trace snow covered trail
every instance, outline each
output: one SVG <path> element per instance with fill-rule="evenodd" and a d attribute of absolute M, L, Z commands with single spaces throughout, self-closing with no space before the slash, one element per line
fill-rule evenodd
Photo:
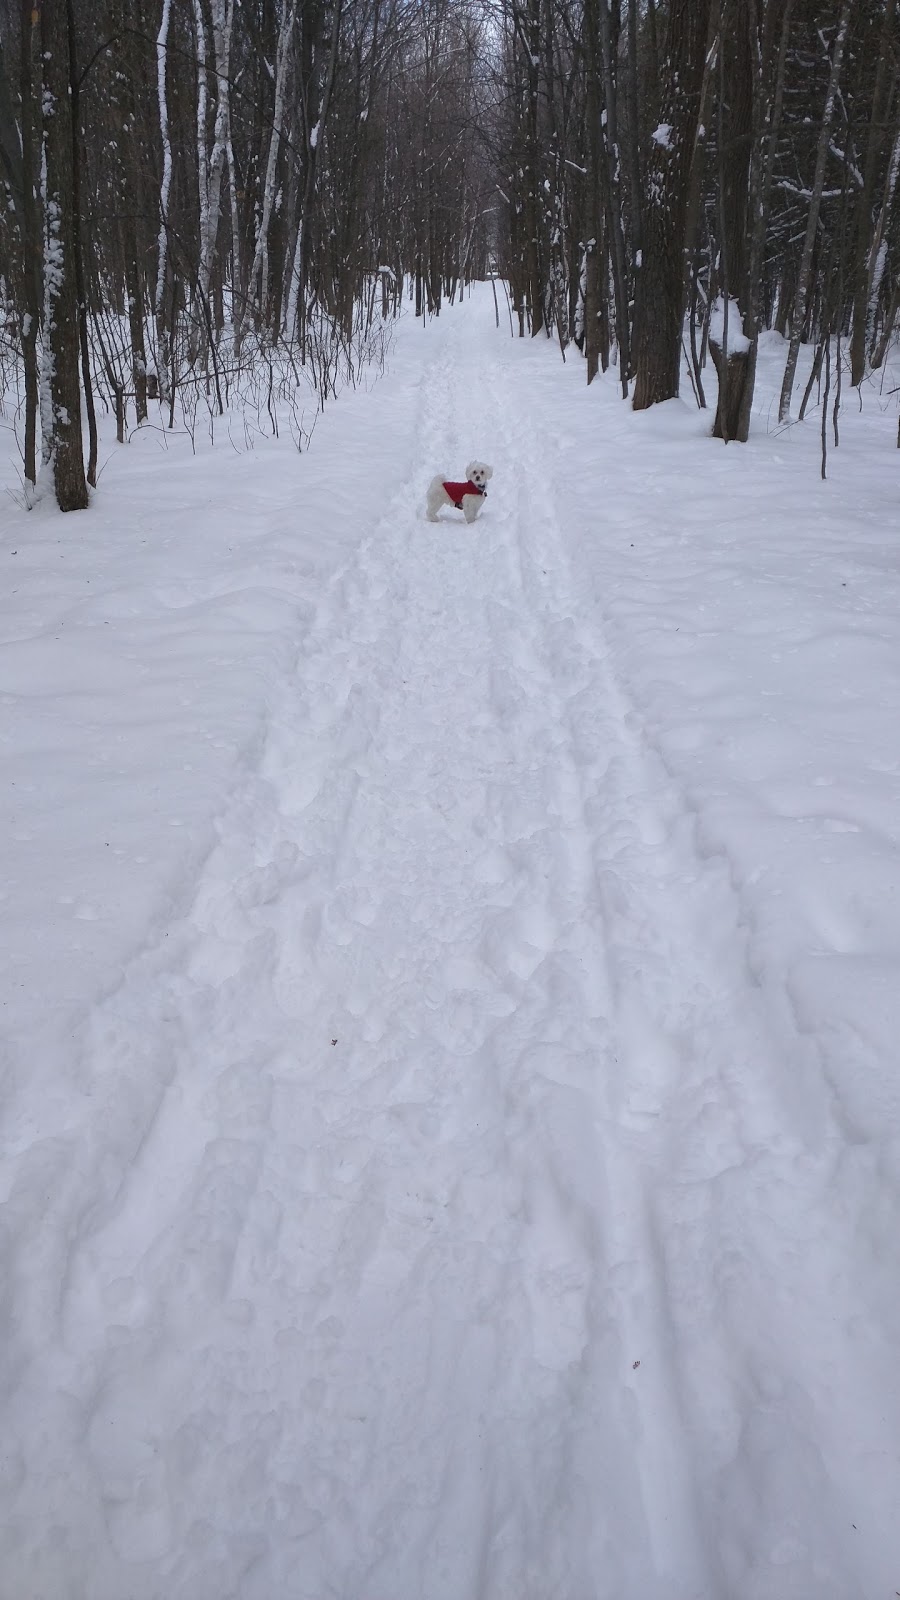
<path fill-rule="evenodd" d="M 597 617 L 570 562 L 564 497 L 511 346 L 494 339 L 486 299 L 432 331 L 421 381 L 416 465 L 327 590 L 272 698 L 257 768 L 231 799 L 185 915 L 139 956 L 77 1040 L 83 1093 L 99 1107 L 79 1163 L 53 1201 L 43 1347 L 23 1367 L 3 1447 L 12 1532 L 0 1581 L 6 1600 L 676 1600 L 873 1600 L 890 1592 L 890 1514 L 900 1483 L 886 1452 L 884 1395 L 897 1392 L 888 1349 L 866 1335 L 871 1308 L 853 1276 L 851 1226 L 829 1194 L 836 1162 L 846 1158 L 808 1048 L 755 980 L 728 862 L 698 848 L 696 818 L 635 717 Z M 473 452 L 496 470 L 480 522 L 422 521 L 423 490 L 434 469 L 457 473 Z M 848 1436 L 880 1461 L 882 1533 L 859 1543 L 861 1473 Z"/>

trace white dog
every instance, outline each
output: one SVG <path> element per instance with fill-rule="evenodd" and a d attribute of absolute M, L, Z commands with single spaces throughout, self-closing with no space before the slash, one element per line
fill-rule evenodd
<path fill-rule="evenodd" d="M 453 482 L 444 480 L 439 476 L 433 479 L 428 489 L 426 512 L 427 519 L 433 522 L 438 521 L 438 510 L 446 504 L 462 510 L 468 524 L 473 522 L 477 516 L 482 502 L 486 494 L 486 482 L 492 477 L 493 469 L 488 465 L 475 461 L 466 466 L 466 482 Z"/>

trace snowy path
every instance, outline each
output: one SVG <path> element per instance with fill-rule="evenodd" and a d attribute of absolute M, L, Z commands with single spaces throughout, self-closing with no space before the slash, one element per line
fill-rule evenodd
<path fill-rule="evenodd" d="M 698 851 L 694 817 L 639 728 L 568 553 L 551 462 L 529 448 L 536 425 L 503 343 L 489 349 L 472 313 L 434 332 L 421 382 L 416 466 L 327 591 L 271 704 L 258 769 L 232 799 L 186 916 L 132 963 L 122 985 L 96 1010 L 79 1044 L 83 1092 L 108 1108 L 51 1196 L 46 1347 L 22 1372 L 7 1441 L 6 1491 L 19 1503 L 1 1595 L 9 1600 L 705 1600 L 873 1600 L 882 1593 L 887 1532 L 861 1558 L 847 1512 L 857 1488 L 847 1432 L 878 1456 L 892 1353 L 865 1335 L 871 1308 L 849 1270 L 849 1225 L 830 1196 L 835 1162 L 844 1159 L 825 1110 L 811 1130 L 805 1048 L 762 1002 L 726 862 Z M 495 463 L 495 483 L 478 527 L 421 521 L 421 493 L 434 464 L 456 472 L 473 444 Z M 898 1484 L 896 1460 L 883 1463 L 885 1525 Z M 859 1370 L 847 1372 L 848 1328 L 858 1330 Z M 122 1073 L 144 1096 L 116 1097 Z"/>

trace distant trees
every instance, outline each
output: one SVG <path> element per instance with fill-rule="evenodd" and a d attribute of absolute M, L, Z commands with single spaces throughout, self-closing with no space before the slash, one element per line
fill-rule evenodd
<path fill-rule="evenodd" d="M 378 328 L 397 311 L 408 281 L 421 314 L 435 314 L 472 276 L 486 271 L 492 187 L 479 129 L 488 16 L 471 0 L 163 0 L 39 0 L 0 0 L 0 357 L 17 365 L 22 394 L 18 419 L 25 477 L 35 483 L 40 459 L 52 460 L 57 497 L 66 510 L 87 503 L 82 451 L 88 440 L 88 479 L 95 465 L 92 399 L 114 412 L 120 439 L 158 403 L 165 423 L 195 426 L 199 408 L 214 417 L 243 395 L 276 427 L 275 388 L 288 400 L 301 441 L 303 404 L 316 405 L 378 352 Z"/>
<path fill-rule="evenodd" d="M 623 389 L 640 408 L 677 392 L 683 362 L 683 314 L 688 308 L 689 373 L 704 404 L 700 368 L 708 347 L 720 379 L 714 432 L 726 440 L 748 438 L 760 330 L 772 327 L 789 337 L 781 413 L 788 417 L 799 345 L 841 330 L 849 342 L 852 381 L 859 385 L 880 362 L 900 306 L 898 183 L 900 172 L 900 4 L 891 0 L 496 0 L 499 16 L 493 144 L 504 200 L 498 247 L 523 332 L 554 328 L 563 271 L 567 308 L 563 334 L 585 351 L 588 382 L 610 360 L 617 361 Z"/>
<path fill-rule="evenodd" d="M 588 380 L 614 362 L 624 394 L 641 408 L 676 393 L 685 361 L 700 404 L 707 351 L 719 374 L 715 434 L 740 441 L 749 433 L 759 334 L 772 327 L 788 338 L 780 415 L 789 416 L 800 344 L 814 345 L 813 383 L 835 332 L 843 335 L 857 386 L 881 364 L 900 308 L 900 0 L 94 0 L 0 0 L 0 364 L 19 386 L 18 424 L 26 479 L 50 460 L 61 505 L 83 505 L 97 461 L 93 401 L 114 413 L 121 440 L 158 405 L 167 425 L 249 404 L 273 428 L 285 398 L 298 442 L 309 434 L 302 415 L 378 352 L 379 331 L 408 295 L 416 316 L 436 315 L 468 279 L 494 270 L 507 281 L 514 325 L 521 334 L 543 332 L 584 353 Z"/>

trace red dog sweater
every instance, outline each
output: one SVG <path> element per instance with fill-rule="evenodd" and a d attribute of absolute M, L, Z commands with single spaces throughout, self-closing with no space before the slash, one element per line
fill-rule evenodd
<path fill-rule="evenodd" d="M 467 495 L 485 496 L 486 491 L 469 481 L 463 482 L 443 482 L 443 488 L 452 501 L 457 509 L 461 509 L 462 499 Z"/>

